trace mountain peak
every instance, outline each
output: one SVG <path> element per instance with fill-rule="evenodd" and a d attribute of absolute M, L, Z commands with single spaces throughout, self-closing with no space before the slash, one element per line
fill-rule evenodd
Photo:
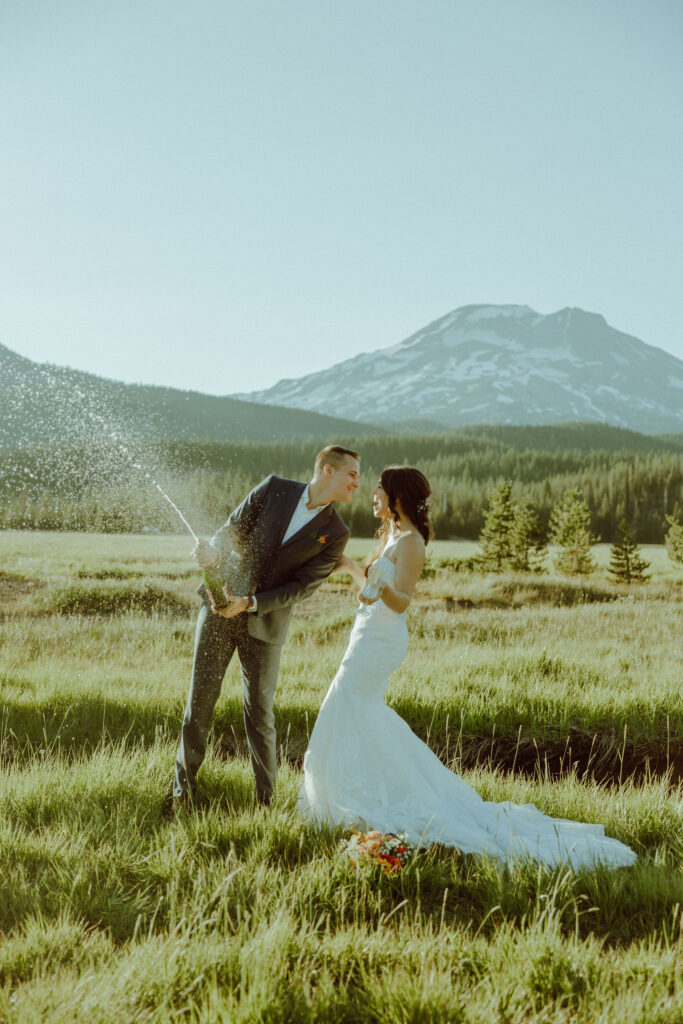
<path fill-rule="evenodd" d="M 606 325 L 607 322 L 602 314 L 592 312 L 584 310 L 579 307 L 564 307 L 553 314 L 548 315 L 561 318 L 567 321 L 570 320 L 581 322 L 594 322 L 601 325 Z"/>
<path fill-rule="evenodd" d="M 446 427 L 477 424 L 547 424 L 557 422 L 600 421 L 645 432 L 683 431 L 683 362 L 611 327 L 602 315 L 570 306 L 544 316 L 527 305 L 478 304 L 458 307 L 392 347 L 363 354 L 297 380 L 281 381 L 270 389 L 237 398 L 324 412 L 333 406 L 336 413 L 355 419 L 396 424 L 422 418 L 441 422 Z"/>
<path fill-rule="evenodd" d="M 473 322 L 501 317 L 505 317 L 522 318 L 528 316 L 538 316 L 538 314 L 527 305 L 516 305 L 485 304 L 481 305 L 474 305 L 461 307 L 454 312 L 469 322 Z"/>

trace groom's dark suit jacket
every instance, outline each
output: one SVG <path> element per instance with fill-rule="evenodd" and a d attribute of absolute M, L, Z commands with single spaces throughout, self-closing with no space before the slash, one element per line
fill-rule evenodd
<path fill-rule="evenodd" d="M 238 596 L 256 595 L 258 611 L 246 613 L 249 635 L 268 643 L 283 644 L 286 635 L 293 604 L 309 595 L 327 578 L 342 555 L 350 533 L 331 503 L 282 545 L 282 540 L 306 484 L 270 475 L 249 493 L 213 538 L 212 543 L 221 553 L 220 570 L 231 592 Z M 241 557 L 233 568 L 227 558 L 232 549 Z M 209 603 L 205 588 L 199 589 L 205 603 Z"/>

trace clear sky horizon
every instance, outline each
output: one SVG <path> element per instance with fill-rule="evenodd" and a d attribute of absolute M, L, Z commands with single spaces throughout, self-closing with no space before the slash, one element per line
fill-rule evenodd
<path fill-rule="evenodd" d="M 545 314 L 572 305 L 603 314 L 612 326 L 683 358 L 683 118 L 683 5 L 674 0 L 420 0 L 264 0 L 259 3 L 102 0 L 5 0 L 0 9 L 0 113 L 4 153 L 0 166 L 0 343 L 25 356 L 124 380 L 224 394 L 267 388 L 283 377 L 299 377 L 360 353 L 392 345 L 457 306 L 483 302 L 526 304 Z"/>

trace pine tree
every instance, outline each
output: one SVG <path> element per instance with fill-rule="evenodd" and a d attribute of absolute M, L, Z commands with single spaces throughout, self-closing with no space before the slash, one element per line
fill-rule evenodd
<path fill-rule="evenodd" d="M 499 485 L 494 493 L 489 495 L 487 509 L 483 512 L 484 524 L 478 540 L 482 549 L 479 561 L 483 568 L 497 573 L 513 567 L 512 533 L 515 525 L 515 505 L 512 498 L 512 485 L 509 481 Z"/>
<path fill-rule="evenodd" d="M 591 546 L 600 539 L 591 534 L 590 529 L 591 512 L 580 491 L 572 490 L 565 493 L 560 502 L 552 509 L 549 527 L 549 538 L 559 549 L 554 555 L 554 564 L 559 571 L 568 575 L 590 575 L 597 565 L 591 555 Z"/>
<path fill-rule="evenodd" d="M 646 571 L 651 565 L 641 557 L 639 548 L 635 540 L 635 535 L 629 528 L 626 520 L 622 519 L 618 526 L 617 537 L 610 550 L 610 559 L 609 572 L 617 581 L 629 583 L 635 582 L 640 583 L 645 582 L 650 578 Z"/>
<path fill-rule="evenodd" d="M 539 518 L 530 501 L 523 501 L 514 506 L 514 520 L 511 535 L 511 543 L 513 568 L 518 571 L 535 572 L 542 572 L 546 549 L 546 543 Z"/>
<path fill-rule="evenodd" d="M 683 565 L 683 525 L 679 522 L 678 518 L 675 514 L 670 516 L 666 515 L 666 520 L 669 524 L 669 529 L 665 538 L 666 551 L 671 561 L 676 565 Z"/>
<path fill-rule="evenodd" d="M 479 538 L 482 552 L 478 560 L 482 567 L 492 572 L 515 571 L 541 571 L 545 545 L 539 518 L 530 502 L 516 503 L 512 497 L 512 484 L 507 482 L 500 485 L 488 498 L 489 504 L 484 513 L 484 525 Z"/>

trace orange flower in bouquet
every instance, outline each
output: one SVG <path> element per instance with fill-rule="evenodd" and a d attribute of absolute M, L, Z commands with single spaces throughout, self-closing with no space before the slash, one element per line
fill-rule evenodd
<path fill-rule="evenodd" d="M 399 873 L 405 865 L 414 851 L 404 834 L 382 833 L 376 829 L 366 833 L 354 832 L 349 839 L 342 844 L 342 848 L 347 854 L 354 868 L 358 867 L 360 863 L 366 862 L 379 864 L 385 874 L 392 875 Z"/>

